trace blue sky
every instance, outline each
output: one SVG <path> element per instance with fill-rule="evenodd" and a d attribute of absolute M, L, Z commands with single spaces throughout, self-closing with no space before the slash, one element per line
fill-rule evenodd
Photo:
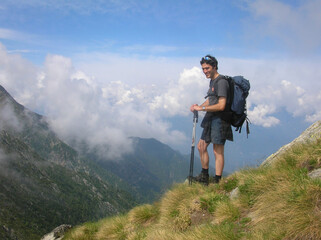
<path fill-rule="evenodd" d="M 320 67 L 321 39 L 321 0 L 297 0 L 293 1 L 273 0 L 235 0 L 229 1 L 217 0 L 153 1 L 141 0 L 57 1 L 28 0 L 0 0 L 0 82 L 18 101 L 32 110 L 48 116 L 53 127 L 66 142 L 76 137 L 80 141 L 84 139 L 93 145 L 105 145 L 111 157 L 118 157 L 122 152 L 131 151 L 131 146 L 127 141 L 127 136 L 153 137 L 184 152 L 188 151 L 191 131 L 189 105 L 193 103 L 201 103 L 209 82 L 204 78 L 199 65 L 200 58 L 209 53 L 219 59 L 219 72 L 228 75 L 243 75 L 250 80 L 252 87 L 248 102 L 249 114 L 252 124 L 252 140 L 245 141 L 237 139 L 229 148 L 232 159 L 239 154 L 235 149 L 251 151 L 253 161 L 265 157 L 282 145 L 290 141 L 308 126 L 321 118 L 321 71 Z"/>
<path fill-rule="evenodd" d="M 25 44 L 35 51 L 39 51 L 45 55 L 50 50 L 65 54 L 72 55 L 80 51 L 109 51 L 124 54 L 131 54 L 148 55 L 153 54 L 168 56 L 190 56 L 199 55 L 201 51 L 207 52 L 209 47 L 215 47 L 219 42 L 220 47 L 234 46 L 239 43 L 239 39 L 234 39 L 231 32 L 241 35 L 238 19 L 247 13 L 238 7 L 239 3 L 219 1 L 146 1 L 141 1 L 2 1 L 1 16 L 2 28 L 26 37 Z M 10 42 L 10 48 L 16 48 L 20 46 Z M 215 42 L 209 43 L 208 38 L 215 38 Z M 210 9 L 216 10 L 212 15 Z M 210 28 L 207 23 L 212 23 Z"/>
<path fill-rule="evenodd" d="M 192 57 L 209 52 L 214 52 L 218 55 L 247 58 L 255 56 L 261 57 L 281 55 L 298 47 L 285 44 L 291 37 L 286 35 L 295 33 L 297 29 L 303 31 L 302 27 L 292 26 L 298 20 L 292 15 L 303 14 L 302 18 L 311 13 L 311 9 L 304 11 L 304 6 L 311 5 L 320 5 L 315 1 L 225 1 L 221 0 L 211 1 L 200 0 L 170 1 L 122 1 L 47 1 L 33 0 L 29 1 L 17 0 L 10 1 L 2 0 L 0 4 L 1 34 L 4 42 L 9 50 L 28 52 L 31 59 L 41 61 L 48 52 L 71 57 L 80 52 L 111 52 L 127 55 L 153 56 Z M 290 17 L 293 23 L 285 23 L 283 18 Z"/>

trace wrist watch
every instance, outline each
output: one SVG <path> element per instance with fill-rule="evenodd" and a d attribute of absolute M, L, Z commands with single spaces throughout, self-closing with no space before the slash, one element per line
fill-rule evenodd
<path fill-rule="evenodd" d="M 204 106 L 203 105 L 202 110 L 205 111 L 206 107 Z"/>

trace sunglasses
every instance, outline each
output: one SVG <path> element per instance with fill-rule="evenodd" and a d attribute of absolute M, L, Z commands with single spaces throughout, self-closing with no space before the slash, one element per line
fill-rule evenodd
<path fill-rule="evenodd" d="M 213 61 L 213 59 L 207 56 L 206 56 L 202 58 L 201 61 L 205 61 L 203 60 L 208 61 Z"/>

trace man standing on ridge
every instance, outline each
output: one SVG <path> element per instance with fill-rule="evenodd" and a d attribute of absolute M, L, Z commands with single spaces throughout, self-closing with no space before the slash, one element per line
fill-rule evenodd
<path fill-rule="evenodd" d="M 190 108 L 191 111 L 205 111 L 206 113 L 201 124 L 203 131 L 197 146 L 199 151 L 201 161 L 202 169 L 201 173 L 192 179 L 205 185 L 209 185 L 209 155 L 207 149 L 208 145 L 212 142 L 215 159 L 215 170 L 214 183 L 218 183 L 221 178 L 224 166 L 224 147 L 226 140 L 233 141 L 233 135 L 231 127 L 231 124 L 221 119 L 220 115 L 225 109 L 226 105 L 229 100 L 229 82 L 217 72 L 218 68 L 218 62 L 214 56 L 207 55 L 202 58 L 200 62 L 203 72 L 208 79 L 210 79 L 209 89 L 206 97 L 206 101 L 200 105 L 194 103 Z"/>

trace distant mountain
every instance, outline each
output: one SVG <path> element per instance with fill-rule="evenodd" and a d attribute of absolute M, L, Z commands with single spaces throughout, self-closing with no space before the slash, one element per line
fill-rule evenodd
<path fill-rule="evenodd" d="M 88 157 L 96 161 L 102 167 L 111 171 L 132 186 L 140 193 L 141 198 L 140 200 L 144 202 L 151 202 L 155 200 L 167 189 L 175 182 L 181 182 L 185 180 L 189 172 L 190 156 L 184 156 L 171 148 L 155 139 L 145 139 L 134 137 L 132 139 L 134 146 L 134 150 L 133 152 L 122 157 L 122 159 L 115 161 L 109 161 L 91 153 Z M 195 169 L 201 169 L 199 160 L 195 160 Z"/>
<path fill-rule="evenodd" d="M 48 125 L 43 117 L 30 111 L 19 104 L 0 85 L 0 210 L 0 239 L 39 239 L 42 235 L 58 225 L 64 223 L 73 224 L 98 219 L 102 217 L 124 212 L 138 203 L 130 192 L 133 192 L 125 182 L 113 174 L 82 157 L 73 149 L 60 140 L 48 127 Z"/>

